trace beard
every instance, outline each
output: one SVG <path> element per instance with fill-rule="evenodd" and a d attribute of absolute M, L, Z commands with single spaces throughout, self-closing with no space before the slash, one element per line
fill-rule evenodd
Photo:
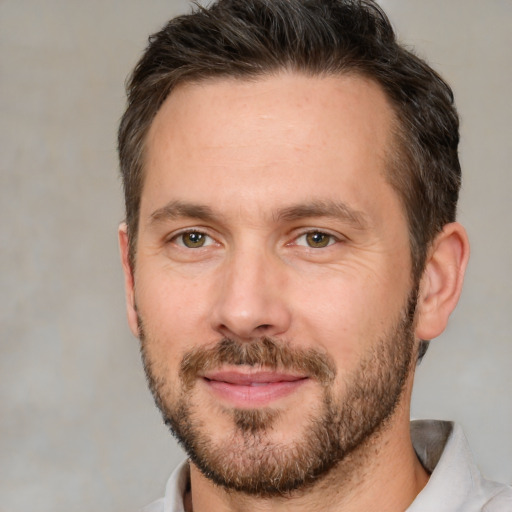
<path fill-rule="evenodd" d="M 152 361 L 149 348 L 153 340 L 145 335 L 143 320 L 139 318 L 141 352 L 149 387 L 166 424 L 185 450 L 193 464 L 208 478 L 219 486 L 253 496 L 264 497 L 281 496 L 317 483 L 352 453 L 384 430 L 400 402 L 409 375 L 412 370 L 415 352 L 414 323 L 417 293 L 416 288 L 411 294 L 397 321 L 361 358 L 356 369 L 344 379 L 345 391 L 337 394 L 335 388 L 336 366 L 330 356 L 314 349 L 296 348 L 285 342 L 267 337 L 244 343 L 225 338 L 210 348 L 200 347 L 184 354 L 181 362 L 179 376 L 181 386 L 177 391 L 157 369 L 162 369 L 161 361 Z M 273 431 L 279 429 L 281 410 L 273 408 L 243 409 L 222 409 L 220 413 L 229 416 L 231 427 L 222 441 L 215 441 L 209 430 L 207 414 L 193 400 L 198 374 L 224 365 L 239 365 L 298 373 L 316 380 L 321 385 L 322 395 L 315 408 L 305 416 L 302 436 L 289 442 L 277 442 L 272 437 Z"/>

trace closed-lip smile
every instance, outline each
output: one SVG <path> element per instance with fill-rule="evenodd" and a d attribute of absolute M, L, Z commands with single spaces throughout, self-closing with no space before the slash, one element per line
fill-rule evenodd
<path fill-rule="evenodd" d="M 201 377 L 206 386 L 218 397 L 236 407 L 247 408 L 261 407 L 267 405 L 294 392 L 297 388 L 301 386 L 308 380 L 307 376 L 271 370 L 251 370 L 245 371 L 241 370 L 221 370 L 206 372 Z"/>

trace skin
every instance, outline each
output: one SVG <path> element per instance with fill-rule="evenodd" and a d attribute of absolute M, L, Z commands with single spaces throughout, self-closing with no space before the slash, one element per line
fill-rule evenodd
<path fill-rule="evenodd" d="M 347 380 L 360 361 L 396 321 L 412 288 L 410 250 L 406 218 L 398 195 L 386 181 L 386 152 L 390 147 L 394 113 L 379 86 L 358 76 L 314 77 L 285 73 L 248 82 L 222 79 L 180 86 L 168 97 L 155 118 L 148 135 L 135 270 L 129 267 L 126 227 L 121 225 L 119 235 L 126 285 L 129 324 L 135 335 L 139 335 L 137 313 L 143 321 L 147 338 L 146 349 L 156 375 L 165 381 L 169 401 L 181 385 L 178 373 L 182 355 L 196 346 L 210 347 L 225 336 L 244 343 L 269 335 L 303 349 L 313 348 L 328 355 L 335 363 L 336 375 L 333 386 L 339 399 L 346 393 Z M 191 464 L 191 492 L 186 504 L 195 511 L 274 510 L 404 511 L 429 479 L 414 454 L 409 433 L 409 406 L 414 374 L 412 367 L 398 407 L 384 428 L 332 470 L 317 486 L 282 497 L 263 499 L 227 491 L 213 484 Z M 234 431 L 231 418 L 222 409 L 268 407 L 281 411 L 269 435 L 274 443 L 288 443 L 302 436 L 307 415 L 313 412 L 321 395 L 320 384 L 311 378 L 283 393 L 223 393 L 203 380 L 194 389 L 193 400 L 214 443 L 224 443 Z M 441 333 L 458 299 L 469 252 L 466 234 L 458 223 L 448 224 L 432 244 L 420 286 L 415 325 L 416 339 L 431 339 Z M 195 248 L 186 247 L 183 230 L 204 233 L 206 245 Z M 326 247 L 309 247 L 307 233 L 313 231 L 329 235 Z M 312 205 L 339 205 L 335 211 L 303 208 Z M 242 368 L 244 379 L 253 370 Z"/>

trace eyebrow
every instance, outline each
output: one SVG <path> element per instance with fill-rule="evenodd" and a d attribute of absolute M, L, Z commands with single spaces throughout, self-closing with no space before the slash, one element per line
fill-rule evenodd
<path fill-rule="evenodd" d="M 307 218 L 313 218 L 324 217 L 337 219 L 348 223 L 357 229 L 364 229 L 368 227 L 369 223 L 367 216 L 362 212 L 351 207 L 345 203 L 340 201 L 322 200 L 316 200 L 310 202 L 293 205 L 280 209 L 273 213 L 273 219 L 278 222 L 280 221 L 291 222 Z M 195 219 L 207 222 L 212 222 L 220 219 L 209 206 L 176 200 L 173 200 L 162 207 L 154 211 L 150 216 L 149 223 L 151 224 L 179 218 L 188 218 Z"/>
<path fill-rule="evenodd" d="M 206 221 L 213 221 L 216 217 L 211 208 L 207 206 L 175 200 L 174 200 L 161 207 L 154 211 L 150 216 L 149 223 L 157 223 L 163 221 L 186 217 Z"/>
<path fill-rule="evenodd" d="M 287 207 L 279 211 L 276 216 L 277 220 L 291 221 L 300 220 L 305 218 L 322 217 L 334 218 L 350 224 L 357 229 L 364 229 L 368 227 L 369 223 L 367 216 L 362 212 L 357 210 L 342 202 L 327 200 L 319 200 Z"/>

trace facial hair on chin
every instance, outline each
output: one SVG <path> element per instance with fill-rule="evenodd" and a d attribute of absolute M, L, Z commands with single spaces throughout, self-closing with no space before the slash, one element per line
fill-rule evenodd
<path fill-rule="evenodd" d="M 142 358 L 149 386 L 165 421 L 192 461 L 204 475 L 218 485 L 254 496 L 269 497 L 282 495 L 314 484 L 374 434 L 383 429 L 399 403 L 411 368 L 414 352 L 414 316 L 417 292 L 413 291 L 398 320 L 360 361 L 358 367 L 346 381 L 346 391 L 339 398 L 332 386 L 337 372 L 333 360 L 327 355 L 314 349 L 300 349 L 276 339 L 264 338 L 245 344 L 225 338 L 212 347 L 198 347 L 183 355 L 180 370 L 181 389 L 178 394 L 172 392 L 164 376 L 157 375 L 156 362 L 151 360 L 148 348 L 152 340 L 146 336 L 143 321 L 139 319 Z M 281 416 L 280 410 L 266 408 L 249 410 L 235 409 L 230 411 L 233 427 L 222 443 L 214 444 L 207 425 L 207 418 L 202 417 L 193 400 L 194 388 L 198 373 L 218 368 L 224 364 L 253 366 L 301 372 L 317 380 L 322 388 L 322 401 L 305 418 L 302 436 L 288 445 L 276 444 L 269 435 Z"/>

